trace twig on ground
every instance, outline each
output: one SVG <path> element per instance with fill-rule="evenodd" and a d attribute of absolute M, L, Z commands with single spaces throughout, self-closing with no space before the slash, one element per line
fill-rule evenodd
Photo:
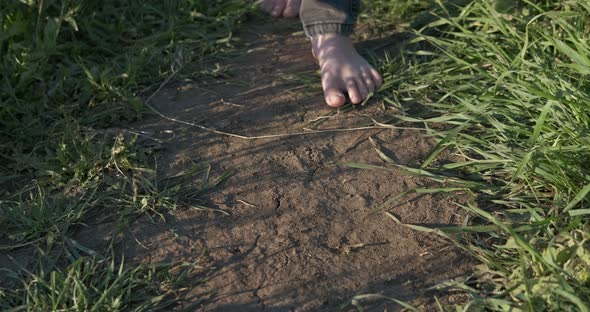
<path fill-rule="evenodd" d="M 149 96 L 145 103 L 148 108 L 161 117 L 174 122 L 187 125 L 198 128 L 205 131 L 221 135 L 247 140 L 252 140 L 267 139 L 280 138 L 301 136 L 315 134 L 361 131 L 375 129 L 388 129 L 421 130 L 421 131 L 426 130 L 421 128 L 401 127 L 379 123 L 371 118 L 374 124 L 373 126 L 369 126 L 350 128 L 337 128 L 317 130 L 309 130 L 301 132 L 275 134 L 254 136 L 250 136 L 227 132 L 214 129 L 195 123 L 174 118 L 162 113 L 149 104 L 149 103 L 175 75 L 179 71 L 173 71 L 171 75 L 165 80 L 164 80 L 153 94 Z"/>

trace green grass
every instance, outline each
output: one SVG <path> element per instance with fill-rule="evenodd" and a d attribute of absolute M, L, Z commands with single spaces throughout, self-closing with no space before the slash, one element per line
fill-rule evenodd
<path fill-rule="evenodd" d="M 76 241 L 76 232 L 93 220 L 115 222 L 123 228 L 141 214 L 159 219 L 181 207 L 208 209 L 200 204 L 203 193 L 227 179 L 229 173 L 212 180 L 206 164 L 198 164 L 174 176 L 162 176 L 155 170 L 158 142 L 122 129 L 147 115 L 143 100 L 164 80 L 174 74 L 189 81 L 215 71 L 214 61 L 231 48 L 232 34 L 253 6 L 244 0 L 218 1 L 183 0 L 150 2 L 130 1 L 0 1 L 0 240 L 9 244 L 0 247 L 3 252 L 23 251 L 35 260 L 32 266 L 23 266 L 15 259 L 17 269 L 0 271 L 0 308 L 33 311 L 66 310 L 168 310 L 181 295 L 177 290 L 186 273 L 174 272 L 175 264 L 152 267 L 128 264 L 112 250 L 117 241 L 113 236 L 105 250 L 92 250 Z M 408 28 L 413 37 L 400 56 L 381 58 L 380 68 L 387 81 L 377 98 L 401 111 L 396 121 L 424 126 L 438 144 L 419 167 L 398 166 L 410 175 L 424 176 L 445 184 L 436 189 L 417 189 L 393 196 L 379 208 L 396 222 L 403 222 L 387 212 L 388 204 L 412 192 L 468 192 L 474 197 L 463 207 L 468 218 L 465 225 L 435 229 L 406 223 L 412 229 L 436 233 L 452 240 L 481 263 L 470 278 L 442 283 L 441 288 L 469 293 L 473 300 L 458 309 L 505 311 L 586 311 L 590 309 L 590 210 L 587 196 L 590 191 L 590 43 L 590 7 L 585 0 L 459 1 L 409 1 L 368 0 L 361 21 L 376 33 L 391 34 Z M 460 163 L 439 162 L 442 151 L 451 151 L 463 159 Z M 390 168 L 350 163 L 356 168 L 386 170 Z M 353 305 L 361 307 L 362 301 L 377 296 L 356 296 Z M 411 21 L 399 28 L 403 19 Z"/>
<path fill-rule="evenodd" d="M 26 272 L 24 276 L 19 276 L 19 273 L 9 272 L 22 280 L 22 284 L 13 289 L 0 290 L 0 308 L 6 311 L 59 311 L 63 310 L 86 311 L 152 311 L 158 309 L 171 309 L 175 304 L 177 297 L 174 290 L 183 280 L 164 267 L 137 266 L 130 268 L 122 261 L 118 262 L 111 258 L 81 257 L 64 268 L 60 270 Z"/>
<path fill-rule="evenodd" d="M 172 269 L 172 264 L 155 267 L 124 265 L 119 255 L 101 256 L 113 252 L 120 232 L 113 233 L 106 250 L 92 250 L 75 241 L 76 232 L 90 223 L 115 222 L 122 229 L 142 214 L 161 219 L 179 207 L 209 209 L 201 206 L 203 193 L 228 178 L 227 174 L 211 180 L 206 164 L 195 164 L 192 169 L 174 176 L 163 176 L 156 171 L 158 142 L 148 137 L 124 130 L 130 122 L 139 121 L 149 113 L 143 102 L 162 82 L 171 76 L 189 81 L 214 72 L 215 60 L 231 50 L 234 31 L 254 6 L 245 0 L 217 1 L 186 0 L 145 2 L 141 1 L 52 0 L 8 1 L 0 2 L 0 236 L 2 253 L 20 252 L 37 264 L 33 267 L 21 266 L 25 259 L 14 259 L 20 269 L 0 271 L 0 308 L 33 311 L 68 310 L 147 310 L 164 309 L 175 296 L 174 287 L 181 276 L 168 276 L 166 283 L 159 277 Z"/>
<path fill-rule="evenodd" d="M 463 310 L 524 311 L 590 311 L 590 225 L 589 221 L 590 163 L 590 5 L 585 1 L 501 1 L 477 0 L 470 2 L 455 14 L 449 14 L 444 7 L 435 8 L 439 18 L 415 32 L 414 38 L 401 57 L 384 60 L 381 69 L 387 79 L 381 95 L 385 102 L 404 111 L 397 117 L 399 122 L 422 124 L 438 143 L 422 165 L 406 169 L 408 174 L 425 176 L 446 183 L 446 187 L 473 194 L 472 202 L 462 206 L 469 217 L 467 226 L 436 229 L 407 225 L 415 229 L 434 232 L 453 240 L 482 264 L 470 279 L 445 283 L 445 288 L 469 293 L 473 297 Z M 443 164 L 437 161 L 445 149 L 463 158 L 462 162 Z"/>
<path fill-rule="evenodd" d="M 243 1 L 165 1 L 147 5 L 140 1 L 123 2 L 115 1 L 4 1 L 0 6 L 3 31 L 0 38 L 1 70 L 5 74 L 1 82 L 0 135 L 0 153 L 8 170 L 44 172 L 50 169 L 64 175 L 66 180 L 76 173 L 63 168 L 70 167 L 80 153 L 95 154 L 96 150 L 87 150 L 85 143 L 94 144 L 92 128 L 137 120 L 146 112 L 141 96 L 152 86 L 179 69 L 187 67 L 184 73 L 188 78 L 197 77 L 205 69 L 203 61 L 204 57 L 219 53 L 228 48 L 232 31 L 248 8 Z M 78 141 L 81 146 L 69 144 Z"/>

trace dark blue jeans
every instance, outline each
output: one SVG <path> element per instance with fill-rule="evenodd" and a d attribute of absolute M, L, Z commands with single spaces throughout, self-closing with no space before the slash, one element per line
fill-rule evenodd
<path fill-rule="evenodd" d="M 339 34 L 347 36 L 353 33 L 355 21 L 360 9 L 360 0 L 303 0 L 300 10 L 300 18 L 307 36 L 312 37 L 319 35 L 333 33 Z"/>

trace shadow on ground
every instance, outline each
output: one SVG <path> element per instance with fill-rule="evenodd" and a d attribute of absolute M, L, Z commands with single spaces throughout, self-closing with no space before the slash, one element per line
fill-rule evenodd
<path fill-rule="evenodd" d="M 423 290 L 443 280 L 464 275 L 471 263 L 468 257 L 434 235 L 419 233 L 398 225 L 373 209 L 390 197 L 411 189 L 433 185 L 429 181 L 393 172 L 351 169 L 340 164 L 347 162 L 383 164 L 369 139 L 373 139 L 389 157 L 403 164 L 415 164 L 427 154 L 433 144 L 420 129 L 372 129 L 319 133 L 260 139 L 246 139 L 207 131 L 188 124 L 193 123 L 210 129 L 247 136 L 300 133 L 312 121 L 322 120 L 321 129 L 347 129 L 366 126 L 371 119 L 386 120 L 396 112 L 375 103 L 345 113 L 336 113 L 323 104 L 322 95 L 307 92 L 314 83 L 315 64 L 306 41 L 295 22 L 280 22 L 248 28 L 242 35 L 244 53 L 226 62 L 229 77 L 197 81 L 173 86 L 156 95 L 152 103 L 159 112 L 182 123 L 155 117 L 135 126 L 135 130 L 142 131 L 164 143 L 160 168 L 163 175 L 181 171 L 196 163 L 209 162 L 214 176 L 233 169 L 236 173 L 222 186 L 210 194 L 209 206 L 227 211 L 229 215 L 181 208 L 164 223 L 152 223 L 147 218 L 138 220 L 131 228 L 131 237 L 120 248 L 135 261 L 145 263 L 174 262 L 205 262 L 207 269 L 192 277 L 194 281 L 205 281 L 188 288 L 183 305 L 206 311 L 334 311 L 357 294 L 376 293 L 414 302 L 426 309 L 432 308 L 431 293 L 425 294 Z M 404 222 L 426 224 L 455 224 L 462 221 L 454 202 L 462 199 L 439 195 L 424 195 L 398 201 L 386 210 L 400 217 Z M 391 38 L 365 43 L 360 47 L 377 50 L 391 47 Z M 382 301 L 368 305 L 369 310 L 382 310 L 387 306 Z M 442 299 L 450 302 L 462 298 L 446 294 Z"/>

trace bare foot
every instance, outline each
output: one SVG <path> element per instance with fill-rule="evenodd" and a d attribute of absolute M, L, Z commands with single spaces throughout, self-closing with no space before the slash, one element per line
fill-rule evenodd
<path fill-rule="evenodd" d="M 289 18 L 293 18 L 298 16 L 302 0 L 263 0 L 261 4 L 261 8 L 265 11 L 269 13 L 274 17 L 278 18 L 281 17 Z"/>
<path fill-rule="evenodd" d="M 346 98 L 343 92 L 346 92 L 353 104 L 359 104 L 368 97 L 369 93 L 374 91 L 382 85 L 382 79 L 378 72 L 362 57 L 358 53 L 354 47 L 350 38 L 336 34 L 326 34 L 317 36 L 311 39 L 312 45 L 312 52 L 319 62 L 321 73 L 321 77 L 325 100 L 328 105 L 336 108 L 344 105 Z"/>

